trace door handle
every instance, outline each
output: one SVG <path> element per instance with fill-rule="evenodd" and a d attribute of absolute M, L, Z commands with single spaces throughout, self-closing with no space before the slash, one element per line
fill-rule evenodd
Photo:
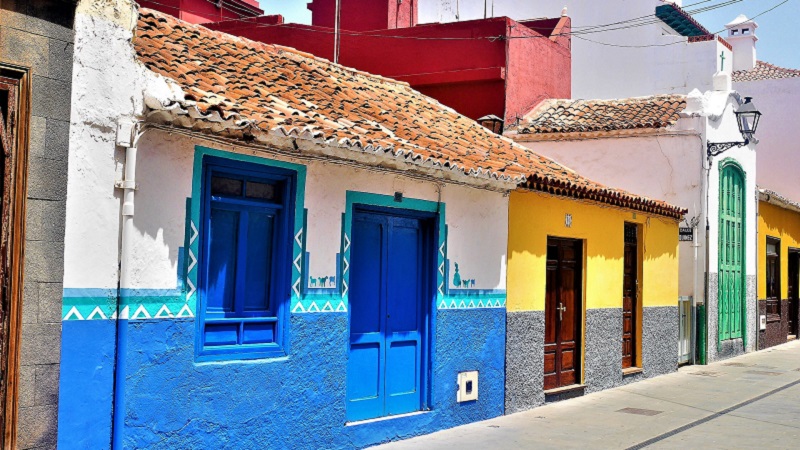
<path fill-rule="evenodd" d="M 559 311 L 559 320 L 563 320 L 563 312 L 565 312 L 567 308 L 562 304 L 564 303 L 559 302 L 559 307 L 555 308 Z"/>

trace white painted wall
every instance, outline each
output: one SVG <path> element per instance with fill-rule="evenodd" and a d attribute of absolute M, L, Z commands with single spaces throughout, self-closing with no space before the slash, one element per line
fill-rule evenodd
<path fill-rule="evenodd" d="M 694 88 L 704 91 L 712 88 L 711 77 L 720 67 L 720 53 L 724 51 L 726 60 L 725 71 L 730 73 L 733 59 L 731 51 L 715 41 L 690 43 L 662 22 L 653 18 L 656 6 L 663 4 L 663 0 L 541 0 L 535 1 L 495 0 L 495 16 L 505 15 L 518 20 L 540 17 L 558 17 L 566 4 L 572 22 L 572 92 L 573 98 L 603 99 L 673 93 L 687 94 Z M 422 0 L 420 4 L 420 22 L 455 22 L 455 0 Z M 464 20 L 483 17 L 483 1 L 461 0 L 459 4 L 460 18 Z M 621 29 L 589 33 L 587 27 L 613 23 L 646 16 L 650 18 L 635 23 L 635 27 L 625 23 L 611 28 Z"/>
<path fill-rule="evenodd" d="M 139 147 L 138 185 L 134 223 L 137 234 L 133 254 L 135 273 L 132 288 L 175 288 L 178 248 L 184 245 L 185 199 L 191 196 L 195 145 L 258 156 L 253 150 L 216 144 L 210 141 L 156 130 L 145 135 Z M 390 196 L 399 191 L 407 198 L 438 201 L 438 189 L 435 183 L 387 173 L 379 170 L 363 169 L 322 161 L 304 161 L 285 157 L 277 158 L 261 154 L 265 158 L 306 165 L 307 171 L 305 206 L 308 210 L 307 249 L 310 253 L 309 274 L 316 277 L 336 275 L 336 255 L 340 252 L 342 215 L 345 211 L 347 191 L 365 192 Z M 448 256 L 452 263 L 459 262 L 463 277 L 476 279 L 475 289 L 505 289 L 508 199 L 504 194 L 457 185 L 445 185 L 442 190 L 442 201 L 446 206 L 446 221 L 449 226 Z"/>
<path fill-rule="evenodd" d="M 763 114 L 756 136 L 759 141 L 757 153 L 758 164 L 757 171 L 757 181 L 760 187 L 778 192 L 794 201 L 800 202 L 800 128 L 797 124 L 800 120 L 800 78 L 789 78 L 785 79 L 767 80 L 735 83 L 733 87 L 744 96 L 752 96 L 757 107 Z"/>

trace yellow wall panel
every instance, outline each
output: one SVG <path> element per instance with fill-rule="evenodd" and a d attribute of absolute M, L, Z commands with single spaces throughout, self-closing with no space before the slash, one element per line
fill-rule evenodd
<path fill-rule="evenodd" d="M 758 256 L 758 298 L 763 300 L 766 296 L 766 241 L 768 237 L 780 239 L 780 299 L 788 298 L 788 254 L 789 248 L 800 249 L 800 213 L 789 210 L 761 201 L 759 203 L 758 238 L 757 250 Z"/>
<path fill-rule="evenodd" d="M 507 310 L 512 311 L 543 310 L 545 301 L 546 249 L 548 236 L 584 240 L 583 282 L 584 308 L 622 308 L 622 299 L 624 236 L 624 222 L 639 223 L 644 257 L 640 279 L 641 291 L 641 303 L 644 307 L 676 305 L 678 300 L 678 224 L 674 220 L 606 206 L 591 202 L 526 191 L 511 192 L 509 207 L 509 234 L 507 296 Z M 571 215 L 571 227 L 566 225 L 567 214 Z"/>

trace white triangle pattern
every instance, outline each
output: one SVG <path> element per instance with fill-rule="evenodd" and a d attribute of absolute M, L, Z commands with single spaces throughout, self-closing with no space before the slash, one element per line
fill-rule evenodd
<path fill-rule="evenodd" d="M 64 320 L 69 320 L 74 316 L 79 320 L 84 320 L 84 317 L 81 315 L 76 306 L 73 306 L 69 311 L 65 317 Z"/>
<path fill-rule="evenodd" d="M 131 317 L 131 319 L 141 319 L 145 318 L 148 319 L 152 318 L 147 310 L 143 304 L 139 305 L 139 306 Z"/>
<path fill-rule="evenodd" d="M 99 306 L 96 306 L 89 315 L 90 316 L 87 316 L 86 320 L 93 320 L 97 315 L 101 319 L 107 319 L 107 317 Z"/>
<path fill-rule="evenodd" d="M 181 308 L 176 316 L 177 318 L 181 318 L 185 317 L 190 318 L 194 317 L 194 315 L 191 310 L 188 304 L 183 304 L 185 305 Z"/>
<path fill-rule="evenodd" d="M 154 317 L 157 318 L 173 318 L 174 316 L 165 303 L 158 311 L 155 315 Z"/>

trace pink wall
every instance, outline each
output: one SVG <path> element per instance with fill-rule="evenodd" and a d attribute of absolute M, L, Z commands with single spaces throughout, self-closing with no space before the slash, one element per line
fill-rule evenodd
<path fill-rule="evenodd" d="M 509 64 L 506 82 L 506 100 L 505 121 L 509 123 L 524 115 L 546 98 L 571 98 L 571 56 L 569 31 L 570 27 L 570 20 L 566 17 L 559 32 L 563 35 L 552 40 L 548 33 L 544 36 L 527 27 L 517 26 L 511 30 L 509 42 Z M 530 25 L 536 27 L 537 23 L 529 22 Z"/>

